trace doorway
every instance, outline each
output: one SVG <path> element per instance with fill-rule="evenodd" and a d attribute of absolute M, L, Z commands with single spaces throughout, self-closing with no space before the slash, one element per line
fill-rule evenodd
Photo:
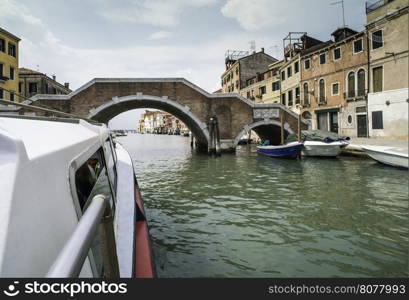
<path fill-rule="evenodd" d="M 367 115 L 357 115 L 357 136 L 360 137 L 367 137 Z"/>

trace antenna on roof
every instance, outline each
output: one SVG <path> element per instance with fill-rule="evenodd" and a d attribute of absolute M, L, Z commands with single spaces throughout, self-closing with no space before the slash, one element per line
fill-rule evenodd
<path fill-rule="evenodd" d="M 340 4 L 342 5 L 342 9 L 343 23 L 343 27 L 344 29 L 346 25 L 345 18 L 345 13 L 344 4 L 344 0 L 340 0 L 342 1 L 339 1 L 331 3 L 331 5 L 335 5 Z"/>
<path fill-rule="evenodd" d="M 37 71 L 39 71 L 39 65 L 37 63 L 36 68 L 37 66 Z"/>
<path fill-rule="evenodd" d="M 254 53 L 256 50 L 256 44 L 255 40 L 251 40 L 249 43 L 250 45 L 250 49 L 251 53 Z"/>

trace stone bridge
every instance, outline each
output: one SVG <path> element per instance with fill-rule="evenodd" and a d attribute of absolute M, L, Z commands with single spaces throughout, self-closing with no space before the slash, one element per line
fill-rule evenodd
<path fill-rule="evenodd" d="M 222 150 L 234 150 L 242 136 L 251 130 L 256 131 L 261 138 L 269 138 L 273 144 L 279 144 L 281 140 L 281 124 L 284 125 L 284 134 L 297 133 L 298 123 L 298 115 L 280 104 L 256 104 L 237 94 L 211 94 L 182 78 L 167 78 L 149 79 L 127 78 L 96 78 L 87 83 L 69 95 L 36 95 L 29 101 L 24 101 L 23 103 L 55 109 L 105 123 L 120 113 L 133 109 L 142 108 L 158 109 L 172 114 L 185 123 L 192 132 L 199 145 L 206 147 L 209 143 L 209 131 L 208 126 L 210 117 L 217 117 L 219 128 L 221 146 Z M 301 119 L 301 129 L 307 129 L 306 121 Z M 281 123 L 281 114 L 284 119 Z"/>

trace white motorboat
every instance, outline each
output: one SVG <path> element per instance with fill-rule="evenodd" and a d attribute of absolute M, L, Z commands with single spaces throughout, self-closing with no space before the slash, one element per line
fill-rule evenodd
<path fill-rule="evenodd" d="M 106 125 L 93 125 L 83 120 L 73 119 L 54 119 L 18 116 L 0 116 L 0 277 L 153 277 L 154 271 L 147 225 L 141 196 L 135 176 L 131 158 L 126 150 L 118 143 L 113 143 Z"/>
<path fill-rule="evenodd" d="M 409 169 L 409 162 L 407 149 L 406 151 L 400 151 L 395 148 L 387 146 L 362 146 L 362 149 L 373 159 L 383 164 L 398 168 L 405 169 Z"/>
<path fill-rule="evenodd" d="M 342 141 L 336 141 L 328 143 L 319 141 L 304 141 L 304 146 L 301 152 L 303 156 L 328 157 L 335 157 L 339 155 L 342 151 L 342 149 L 349 143 Z"/>

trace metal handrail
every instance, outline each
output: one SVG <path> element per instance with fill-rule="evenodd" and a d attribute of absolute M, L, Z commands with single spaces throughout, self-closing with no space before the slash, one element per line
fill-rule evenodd
<path fill-rule="evenodd" d="M 107 214 L 110 215 L 109 205 L 104 195 L 95 195 L 90 204 L 81 218 L 75 230 L 65 245 L 47 274 L 47 277 L 56 278 L 78 277 L 90 249 L 92 241 L 96 234 L 103 216 Z"/>

